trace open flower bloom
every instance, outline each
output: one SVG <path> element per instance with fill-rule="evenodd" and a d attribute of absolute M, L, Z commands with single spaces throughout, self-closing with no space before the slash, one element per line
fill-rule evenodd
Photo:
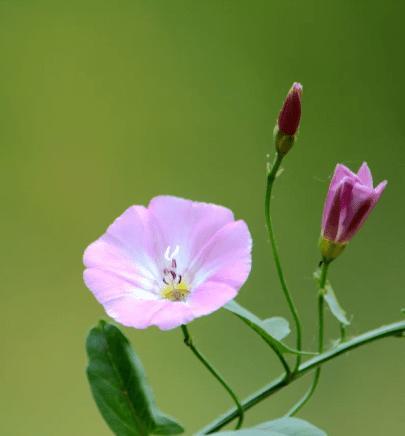
<path fill-rule="evenodd" d="M 326 199 L 323 213 L 322 228 L 322 236 L 324 240 L 329 241 L 335 244 L 344 245 L 348 243 L 363 225 L 366 219 L 377 203 L 386 186 L 387 182 L 383 181 L 374 189 L 371 172 L 366 163 L 363 163 L 356 175 L 345 166 L 341 164 L 337 165 L 332 179 Z"/>
<path fill-rule="evenodd" d="M 170 196 L 161 196 L 153 198 L 147 208 L 133 205 L 114 221 L 105 234 L 89 246 L 84 253 L 84 281 L 109 315 L 121 324 L 141 329 L 153 325 L 165 330 L 185 324 L 196 318 L 213 312 L 234 298 L 248 277 L 251 267 L 251 237 L 245 221 L 235 221 L 230 209 L 211 204 L 201 203 Z"/>

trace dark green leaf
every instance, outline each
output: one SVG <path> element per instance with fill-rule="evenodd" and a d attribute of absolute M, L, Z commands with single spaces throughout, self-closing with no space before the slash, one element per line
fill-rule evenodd
<path fill-rule="evenodd" d="M 183 428 L 173 420 L 160 412 L 155 404 L 152 392 L 147 382 L 143 368 L 139 359 L 130 345 L 127 339 L 118 328 L 101 320 L 99 324 L 89 332 L 86 345 L 89 361 L 87 369 L 87 375 L 94 398 L 101 413 L 111 429 L 117 436 L 146 436 L 150 434 L 177 434 L 183 432 Z"/>
<path fill-rule="evenodd" d="M 233 300 L 224 306 L 224 308 L 235 314 L 241 319 L 250 327 L 259 334 L 266 343 L 284 353 L 288 353 L 299 354 L 300 352 L 289 347 L 278 339 L 285 337 L 286 329 L 286 324 L 289 331 L 288 323 L 285 319 L 284 322 L 269 322 L 271 319 L 263 321 L 254 314 L 246 309 Z M 278 327 L 276 332 L 274 331 L 277 323 Z M 304 354 L 313 354 L 311 353 L 301 352 Z"/>
<path fill-rule="evenodd" d="M 298 418 L 286 417 L 263 423 L 253 428 L 234 431 L 228 431 L 217 433 L 216 434 L 224 436 L 227 435 L 231 436 L 235 434 L 235 436 L 276 436 L 327 436 L 326 433 L 308 422 Z"/>

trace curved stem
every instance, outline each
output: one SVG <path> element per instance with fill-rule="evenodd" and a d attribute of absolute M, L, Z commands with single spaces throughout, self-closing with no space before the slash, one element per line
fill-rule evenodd
<path fill-rule="evenodd" d="M 239 418 L 237 423 L 235 429 L 239 429 L 242 425 L 244 417 L 244 410 L 238 398 L 220 374 L 208 361 L 203 354 L 199 352 L 199 351 L 193 343 L 190 334 L 186 325 L 182 325 L 181 328 L 183 333 L 184 339 L 184 343 L 191 349 L 194 354 L 203 364 L 209 371 L 220 383 L 230 395 L 235 403 Z"/>
<path fill-rule="evenodd" d="M 274 260 L 277 272 L 282 289 L 295 323 L 296 333 L 296 349 L 301 352 L 302 346 L 302 338 L 301 325 L 297 309 L 291 296 L 286 282 L 281 264 L 280 258 L 272 224 L 271 215 L 271 201 L 272 191 L 275 179 L 283 158 L 284 157 L 277 153 L 275 161 L 267 177 L 267 184 L 265 200 L 265 212 L 266 226 L 268 231 L 268 235 L 271 243 Z M 297 370 L 301 362 L 301 355 L 298 353 L 294 371 Z"/>
<path fill-rule="evenodd" d="M 285 376 L 286 378 L 290 378 L 291 376 L 291 370 L 286 359 L 284 357 L 282 353 L 278 348 L 272 345 L 270 345 L 270 346 L 280 361 L 285 371 Z"/>
<path fill-rule="evenodd" d="M 327 278 L 327 275 L 329 264 L 328 262 L 323 261 L 322 265 L 320 281 L 319 285 L 318 298 L 318 351 L 320 354 L 323 352 L 324 342 L 324 290 Z M 315 372 L 311 385 L 307 391 L 304 395 L 292 408 L 287 414 L 288 416 L 292 416 L 295 414 L 309 401 L 316 389 L 320 378 L 321 371 L 321 367 L 318 367 Z"/>
<path fill-rule="evenodd" d="M 405 333 L 405 321 L 400 321 L 367 332 L 346 341 L 301 364 L 297 372 L 292 374 L 291 378 L 287 380 L 284 375 L 279 377 L 267 385 L 263 387 L 245 399 L 241 402 L 242 408 L 246 411 L 299 378 L 329 361 L 349 351 L 357 348 L 385 337 L 403 337 Z M 210 434 L 220 429 L 230 422 L 240 414 L 238 408 L 233 408 L 201 430 L 198 434 Z"/>

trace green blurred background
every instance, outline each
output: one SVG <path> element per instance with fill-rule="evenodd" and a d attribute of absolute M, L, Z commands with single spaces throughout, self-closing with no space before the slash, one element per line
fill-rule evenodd
<path fill-rule="evenodd" d="M 272 131 L 279 107 L 293 80 L 304 83 L 303 118 L 299 141 L 285 162 L 285 171 L 276 188 L 274 219 L 285 267 L 304 322 L 306 348 L 314 347 L 316 293 L 311 275 L 319 259 L 317 247 L 321 209 L 334 163 L 343 162 L 356 169 L 366 159 L 378 181 L 388 178 L 388 189 L 364 229 L 332 268 L 331 277 L 341 302 L 353 317 L 352 334 L 398 319 L 404 302 L 404 220 L 405 144 L 404 31 L 405 3 L 398 1 L 153 0 L 56 2 L 46 1 L 0 0 L 0 163 L 2 236 L 1 281 L 0 435 L 10 436 L 106 436 L 110 434 L 93 403 L 84 373 L 86 362 L 84 342 L 88 329 L 106 315 L 82 282 L 82 251 L 130 204 L 145 204 L 155 195 L 165 193 L 227 205 L 249 224 L 255 241 L 252 276 L 240 293 L 239 301 L 262 316 L 288 315 L 271 262 L 263 221 L 263 201 L 266 154 L 272 153 Z M 326 366 L 318 393 L 300 415 L 336 435 L 402 435 L 405 423 L 404 343 L 390 338 L 344 356 Z M 183 422 L 189 435 L 232 405 L 228 397 L 183 345 L 179 330 L 162 333 L 153 328 L 145 331 L 125 330 L 143 361 L 161 408 Z M 259 339 L 230 314 L 221 311 L 192 323 L 190 329 L 201 348 L 221 370 L 242 397 L 280 373 L 279 362 Z M 247 413 L 247 425 L 282 415 L 310 382 L 308 377 Z M 330 335 L 338 335 L 335 323 L 328 317 Z"/>

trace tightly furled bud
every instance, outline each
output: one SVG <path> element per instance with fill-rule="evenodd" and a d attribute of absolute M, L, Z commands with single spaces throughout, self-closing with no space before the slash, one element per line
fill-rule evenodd
<path fill-rule="evenodd" d="M 282 156 L 286 155 L 294 144 L 300 122 L 301 114 L 301 106 L 302 84 L 295 82 L 288 93 L 281 110 L 278 119 L 274 132 L 274 137 L 276 149 Z"/>
<path fill-rule="evenodd" d="M 297 132 L 300 123 L 301 113 L 301 97 L 303 88 L 301 84 L 296 81 L 292 86 L 285 100 L 282 108 L 279 114 L 278 121 L 278 127 L 281 132 L 287 135 L 294 136 Z"/>
<path fill-rule="evenodd" d="M 366 163 L 363 163 L 356 175 L 343 165 L 337 164 L 334 175 L 331 181 L 324 208 L 323 214 L 320 246 L 323 257 L 327 259 L 332 260 L 338 256 L 362 226 L 370 213 L 376 205 L 386 186 L 387 182 L 383 181 L 374 189 L 373 182 L 371 173 Z"/>

